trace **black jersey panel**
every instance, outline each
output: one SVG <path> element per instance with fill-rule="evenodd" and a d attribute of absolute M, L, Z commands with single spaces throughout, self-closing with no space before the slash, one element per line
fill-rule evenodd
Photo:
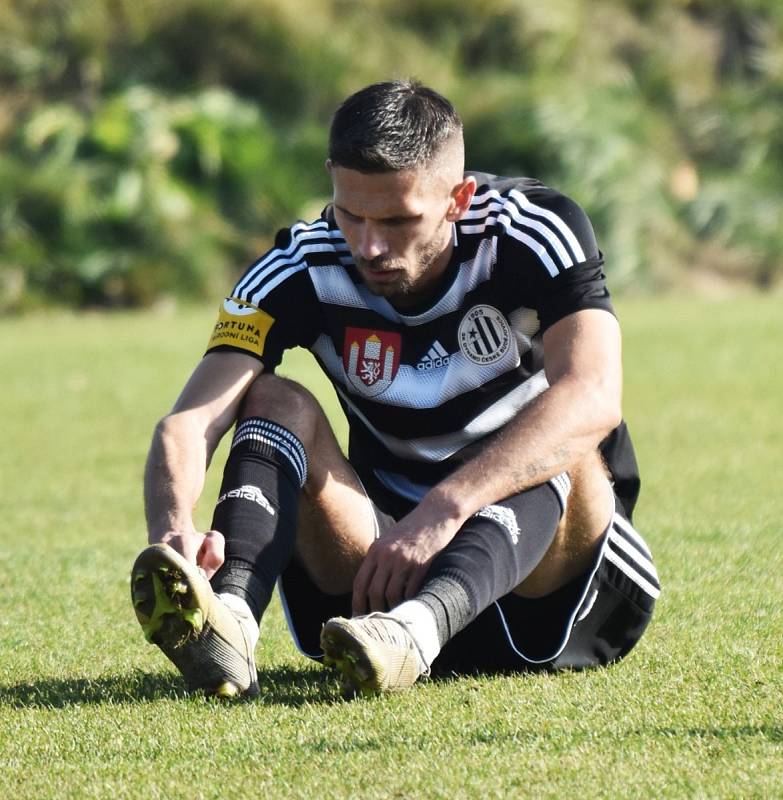
<path fill-rule="evenodd" d="M 602 309 L 614 314 L 614 310 L 606 284 L 601 260 L 594 260 L 564 272 L 548 281 L 542 281 L 539 288 L 539 315 L 542 332 L 561 319 L 575 312 L 586 309 Z"/>

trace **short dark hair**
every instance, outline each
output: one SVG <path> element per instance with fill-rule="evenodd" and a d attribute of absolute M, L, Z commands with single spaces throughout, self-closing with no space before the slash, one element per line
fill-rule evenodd
<path fill-rule="evenodd" d="M 348 97 L 337 110 L 331 124 L 329 142 L 329 158 L 333 164 L 367 173 L 389 172 L 419 168 L 430 163 L 446 141 L 462 130 L 462 123 L 455 109 L 448 100 L 433 90 L 413 80 L 400 80 L 373 84 Z"/>

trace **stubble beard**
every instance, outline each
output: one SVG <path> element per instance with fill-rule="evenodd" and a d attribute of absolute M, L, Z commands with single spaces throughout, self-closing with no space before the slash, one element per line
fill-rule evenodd
<path fill-rule="evenodd" d="M 375 295 L 400 304 L 414 302 L 420 294 L 426 293 L 431 287 L 431 283 L 436 282 L 437 276 L 433 278 L 430 273 L 444 250 L 434 242 L 430 242 L 419 247 L 415 252 L 416 268 L 414 275 L 406 268 L 408 264 L 397 259 L 380 257 L 369 261 L 360 257 L 355 257 L 355 262 L 360 269 L 367 270 L 373 269 L 400 270 L 399 278 L 390 284 L 372 284 L 369 276 L 365 278 L 365 283 L 369 291 Z"/>

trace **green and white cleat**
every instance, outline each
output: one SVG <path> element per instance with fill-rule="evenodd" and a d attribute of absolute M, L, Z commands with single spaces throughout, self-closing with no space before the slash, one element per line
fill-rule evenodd
<path fill-rule="evenodd" d="M 347 694 L 369 694 L 406 689 L 413 685 L 420 676 L 429 674 L 429 670 L 422 657 L 420 649 L 404 622 L 386 614 L 373 613 L 351 619 L 336 617 L 326 622 L 321 633 L 321 646 L 324 652 L 324 663 L 337 669 L 341 674 L 341 685 Z"/>
<path fill-rule="evenodd" d="M 226 698 L 251 697 L 259 693 L 253 649 L 254 643 L 236 614 L 222 602 L 200 570 L 167 544 L 154 544 L 142 551 L 133 566 L 131 574 L 131 595 L 135 613 L 147 640 L 157 645 L 181 672 L 190 691 L 202 690 L 205 694 Z"/>

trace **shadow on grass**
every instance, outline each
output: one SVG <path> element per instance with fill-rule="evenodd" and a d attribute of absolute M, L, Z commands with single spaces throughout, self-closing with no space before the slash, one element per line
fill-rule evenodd
<path fill-rule="evenodd" d="M 137 670 L 129 673 L 91 678 L 42 679 L 37 681 L 0 686 L 0 708 L 64 708 L 81 705 L 136 704 L 167 700 L 183 700 L 191 702 L 216 702 L 202 697 L 189 695 L 181 678 L 171 673 L 148 673 Z M 258 670 L 260 696 L 252 701 L 268 705 L 300 706 L 304 704 L 333 703 L 339 700 L 335 682 L 329 673 L 318 667 L 293 668 L 284 666 Z"/>

